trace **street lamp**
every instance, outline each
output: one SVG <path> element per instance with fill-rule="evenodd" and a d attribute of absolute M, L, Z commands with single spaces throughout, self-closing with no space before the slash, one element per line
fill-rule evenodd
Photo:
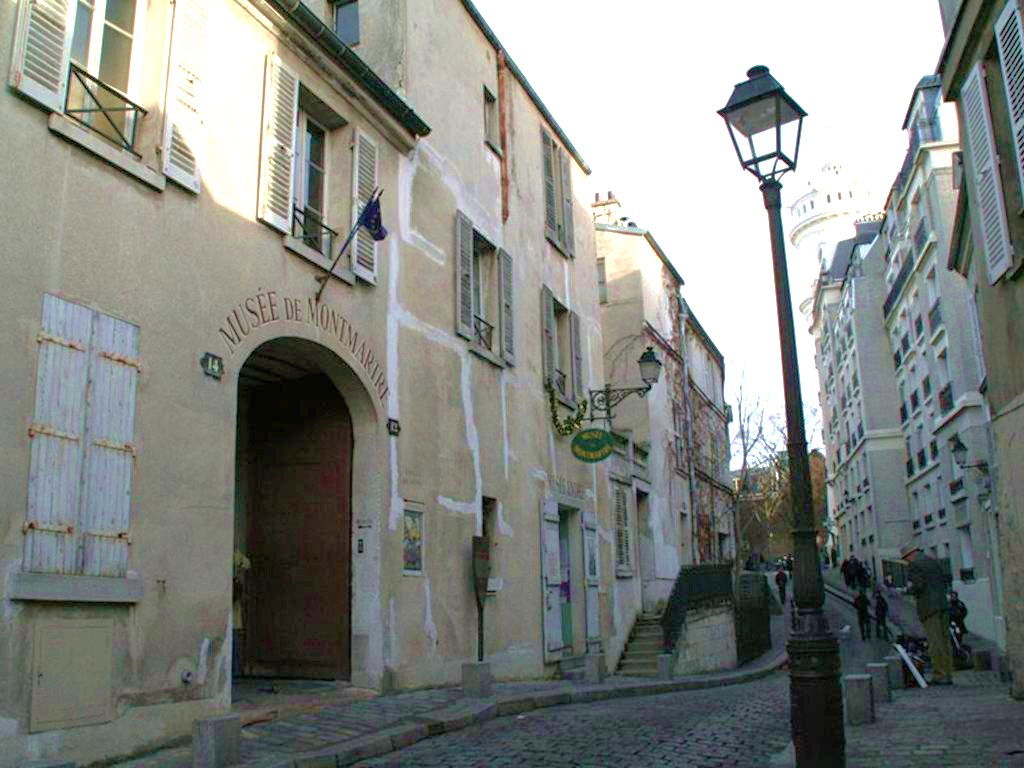
<path fill-rule="evenodd" d="M 591 420 L 606 419 L 610 423 L 613 416 L 613 408 L 620 403 L 630 395 L 635 394 L 642 398 L 647 395 L 660 378 L 662 364 L 651 346 L 648 346 L 637 362 L 644 385 L 640 387 L 618 388 L 607 387 L 597 390 L 590 390 L 589 394 L 590 400 Z"/>
<path fill-rule="evenodd" d="M 794 598 L 796 610 L 788 650 L 790 659 L 791 729 L 798 768 L 842 768 L 845 764 L 845 741 L 838 644 L 824 614 L 824 590 L 817 544 L 788 275 L 781 217 L 781 176 L 796 168 L 803 119 L 806 114 L 762 65 L 748 70 L 746 81 L 737 84 L 727 104 L 719 113 L 724 119 L 742 168 L 758 178 L 769 220 L 785 395 L 790 485 L 794 514 Z"/>
<path fill-rule="evenodd" d="M 988 462 L 981 460 L 971 463 L 967 463 L 967 456 L 968 450 L 966 446 L 959 437 L 959 435 L 954 435 L 949 441 L 952 455 L 955 463 L 961 470 L 973 469 L 977 469 L 982 476 L 982 491 L 987 494 L 990 490 L 989 469 Z"/>

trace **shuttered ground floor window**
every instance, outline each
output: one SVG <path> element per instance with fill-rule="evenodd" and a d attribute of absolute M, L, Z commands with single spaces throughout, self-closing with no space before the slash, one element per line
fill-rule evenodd
<path fill-rule="evenodd" d="M 45 294 L 38 343 L 36 398 L 29 433 L 32 439 L 22 569 L 29 572 L 124 577 L 127 570 L 132 479 L 135 451 L 133 441 L 136 389 L 140 366 L 138 359 L 138 327 L 83 306 Z"/>

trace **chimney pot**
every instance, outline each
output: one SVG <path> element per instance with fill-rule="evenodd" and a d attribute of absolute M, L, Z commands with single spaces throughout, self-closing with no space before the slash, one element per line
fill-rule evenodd
<path fill-rule="evenodd" d="M 614 198 L 613 192 L 610 189 L 608 192 L 608 197 L 609 201 L 613 200 Z"/>

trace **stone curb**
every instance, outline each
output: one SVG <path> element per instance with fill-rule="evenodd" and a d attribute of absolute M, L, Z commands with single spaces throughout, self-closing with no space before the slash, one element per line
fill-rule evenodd
<path fill-rule="evenodd" d="M 276 764 L 272 768 L 339 768 L 405 748 L 425 739 L 459 730 L 494 719 L 549 707 L 728 686 L 750 682 L 770 675 L 788 663 L 788 654 L 783 650 L 760 668 L 732 674 L 623 685 L 608 684 L 581 689 L 567 689 L 521 695 L 514 694 L 483 699 L 465 699 L 447 707 L 375 733 L 354 739 L 320 750 L 300 754 Z"/>

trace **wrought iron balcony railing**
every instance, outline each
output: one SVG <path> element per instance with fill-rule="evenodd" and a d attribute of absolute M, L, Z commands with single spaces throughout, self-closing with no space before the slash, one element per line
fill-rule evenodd
<path fill-rule="evenodd" d="M 146 110 L 133 102 L 124 94 L 101 81 L 73 63 L 69 66 L 64 112 L 66 116 L 132 154 L 139 156 L 134 149 L 138 125 L 146 114 Z"/>
<path fill-rule="evenodd" d="M 478 343 L 490 351 L 492 341 L 494 326 L 481 317 L 474 315 L 474 332 Z M 566 378 L 563 372 L 555 370 L 556 386 L 561 394 L 565 396 L 565 384 Z"/>
<path fill-rule="evenodd" d="M 322 217 L 311 209 L 303 209 L 293 206 L 293 236 L 302 240 L 304 244 L 330 258 L 333 251 L 334 244 L 337 237 L 337 232 L 323 224 Z"/>

